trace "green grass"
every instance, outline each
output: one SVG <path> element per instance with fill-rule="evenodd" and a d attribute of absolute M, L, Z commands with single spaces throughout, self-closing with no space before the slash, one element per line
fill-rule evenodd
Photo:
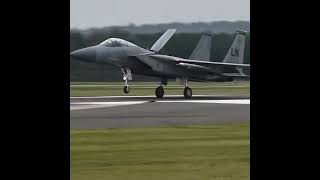
<path fill-rule="evenodd" d="M 84 130 L 71 130 L 71 179 L 77 180 L 88 179 L 100 179 L 157 180 L 170 179 L 175 180 L 180 179 L 193 180 L 197 179 L 206 180 L 231 180 L 249 179 L 249 162 L 250 158 L 249 153 L 249 123 L 238 123 L 236 124 L 221 124 L 202 126 L 191 126 L 148 128 L 110 129 Z"/>
<path fill-rule="evenodd" d="M 131 90 L 129 94 L 123 94 L 123 83 L 118 82 L 108 83 L 104 83 L 94 82 L 92 83 L 84 82 L 82 83 L 71 83 L 70 92 L 71 96 L 94 96 L 127 95 L 154 95 L 155 88 L 157 87 L 157 83 L 153 82 L 132 82 L 130 85 Z M 199 94 L 204 95 L 250 95 L 250 87 L 249 82 L 217 83 L 202 83 L 192 82 L 188 84 L 192 88 L 194 96 Z M 182 95 L 184 86 L 180 86 L 174 82 L 170 83 L 169 81 L 170 85 L 164 87 L 165 91 L 165 95 Z"/>

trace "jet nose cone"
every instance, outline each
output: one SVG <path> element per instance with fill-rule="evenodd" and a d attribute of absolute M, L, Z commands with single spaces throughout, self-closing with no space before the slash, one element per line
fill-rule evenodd
<path fill-rule="evenodd" d="M 85 48 L 74 51 L 70 53 L 71 56 L 77 59 L 85 61 L 95 61 L 96 59 L 96 51 L 94 47 L 87 47 L 89 48 Z"/>

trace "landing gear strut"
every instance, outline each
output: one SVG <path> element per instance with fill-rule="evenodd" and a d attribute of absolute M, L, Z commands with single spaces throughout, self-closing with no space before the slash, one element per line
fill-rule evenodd
<path fill-rule="evenodd" d="M 163 85 L 167 85 L 167 79 L 165 78 L 161 78 L 161 81 L 159 87 L 156 88 L 155 93 L 156 97 L 160 99 L 163 98 L 164 94 L 164 90 Z"/>
<path fill-rule="evenodd" d="M 121 68 L 121 69 L 123 73 L 123 80 L 125 81 L 125 85 L 123 90 L 124 92 L 124 93 L 128 94 L 130 92 L 130 88 L 128 84 L 128 80 L 132 80 L 132 76 L 131 71 L 129 68 Z"/>
<path fill-rule="evenodd" d="M 184 96 L 185 98 L 190 99 L 192 96 L 192 89 L 190 87 L 189 88 L 187 83 L 188 79 L 187 78 L 183 79 L 185 80 L 184 83 L 185 88 L 184 89 Z"/>

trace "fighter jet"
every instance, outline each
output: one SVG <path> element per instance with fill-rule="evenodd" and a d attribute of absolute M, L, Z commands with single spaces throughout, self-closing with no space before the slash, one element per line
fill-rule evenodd
<path fill-rule="evenodd" d="M 168 79 L 175 79 L 184 85 L 184 97 L 188 99 L 192 97 L 192 90 L 188 85 L 188 81 L 210 81 L 215 82 L 232 81 L 236 78 L 249 77 L 242 72 L 246 68 L 250 68 L 250 64 L 243 64 L 246 31 L 236 30 L 236 36 L 230 48 L 222 62 L 210 61 L 211 38 L 213 37 L 213 34 L 204 34 L 193 51 L 189 59 L 166 55 L 159 54 L 159 52 L 165 45 L 175 32 L 177 29 L 169 29 L 158 39 L 150 49 L 146 49 L 125 40 L 117 38 L 110 38 L 97 45 L 88 47 L 71 52 L 70 55 L 79 60 L 94 63 L 105 63 L 121 69 L 123 74 L 123 79 L 125 83 L 123 90 L 125 94 L 130 92 L 130 88 L 128 84 L 128 80 L 132 80 L 132 74 L 136 74 L 150 76 L 159 77 L 160 81 L 160 85 L 155 90 L 155 94 L 157 98 L 162 98 L 164 95 L 164 90 L 163 86 L 167 85 Z"/>

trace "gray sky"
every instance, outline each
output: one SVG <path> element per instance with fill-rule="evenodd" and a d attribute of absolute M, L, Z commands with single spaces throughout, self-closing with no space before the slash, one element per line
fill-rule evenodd
<path fill-rule="evenodd" d="M 100 27 L 116 25 L 128 25 L 129 23 L 133 23 L 137 25 L 174 22 L 208 22 L 220 20 L 226 20 L 230 21 L 241 20 L 250 20 L 250 0 L 70 0 L 70 28 L 77 28 L 84 29 L 82 28 Z"/>

